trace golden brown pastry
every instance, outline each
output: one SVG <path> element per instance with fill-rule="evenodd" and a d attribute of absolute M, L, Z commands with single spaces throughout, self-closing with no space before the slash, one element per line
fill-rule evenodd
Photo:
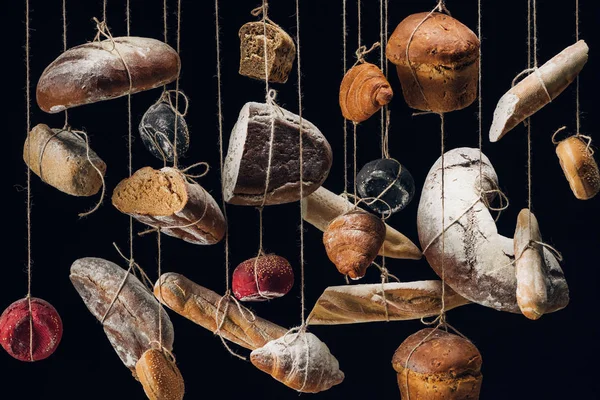
<path fill-rule="evenodd" d="M 393 92 L 389 83 L 380 68 L 373 64 L 369 63 L 362 63 L 351 68 L 344 77 L 341 83 L 339 95 L 339 101 L 343 117 L 354 122 L 361 122 L 366 120 L 374 114 L 383 106 L 387 104 L 392 100 Z"/>
<path fill-rule="evenodd" d="M 179 370 L 174 361 L 162 351 L 158 349 L 148 349 L 138 361 L 136 365 L 136 371 L 138 378 L 142 385 L 147 396 L 151 400 L 179 400 L 183 399 L 185 390 L 183 378 Z"/>
<path fill-rule="evenodd" d="M 576 198 L 583 200 L 592 199 L 600 190 L 600 174 L 598 166 L 593 156 L 586 143 L 579 136 L 572 136 L 558 143 L 556 150 L 563 171 Z"/>

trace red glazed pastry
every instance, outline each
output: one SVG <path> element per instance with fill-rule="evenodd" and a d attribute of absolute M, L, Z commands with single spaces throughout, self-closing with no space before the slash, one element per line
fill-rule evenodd
<path fill-rule="evenodd" d="M 61 339 L 63 330 L 62 321 L 55 308 L 43 299 L 31 298 L 32 321 L 33 328 L 32 349 L 30 353 L 30 332 L 29 305 L 26 297 L 11 304 L 0 316 L 0 344 L 11 356 L 21 361 L 37 361 L 47 358 L 56 350 Z"/>
<path fill-rule="evenodd" d="M 244 301 L 264 301 L 283 296 L 292 288 L 294 281 L 293 271 L 289 263 L 285 258 L 272 254 L 261 256 L 247 260 L 238 265 L 233 274 L 232 286 L 235 297 L 239 300 Z"/>

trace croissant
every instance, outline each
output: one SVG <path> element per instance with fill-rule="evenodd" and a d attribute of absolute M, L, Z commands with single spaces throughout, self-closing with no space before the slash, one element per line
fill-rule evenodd
<path fill-rule="evenodd" d="M 392 100 L 393 92 L 389 83 L 380 68 L 373 64 L 369 63 L 362 63 L 350 69 L 343 78 L 340 89 L 339 100 L 342 113 L 345 118 L 354 122 L 361 122 L 366 120 L 374 114 L 383 106 L 387 104 Z"/>
<path fill-rule="evenodd" d="M 252 364 L 260 370 L 269 374 L 274 378 L 289 387 L 304 393 L 316 393 L 327 390 L 333 386 L 342 383 L 345 374 L 339 369 L 339 362 L 330 352 L 326 344 L 319 340 L 313 333 L 302 332 L 287 335 L 269 342 L 264 346 L 253 351 L 250 356 Z"/>
<path fill-rule="evenodd" d="M 600 190 L 600 171 L 591 151 L 581 138 L 577 136 L 572 136 L 561 141 L 556 148 L 556 152 L 559 158 L 560 164 L 572 190 L 577 199 L 583 200 L 592 199 Z"/>
<path fill-rule="evenodd" d="M 329 258 L 341 273 L 348 276 L 352 279 L 361 279 L 365 274 L 366 270 L 376 257 L 385 240 L 386 228 L 384 221 L 369 213 L 358 209 L 337 217 L 330 223 L 323 236 L 324 245 Z"/>
<path fill-rule="evenodd" d="M 141 357 L 136 364 L 136 372 L 147 396 L 151 400 L 179 400 L 184 398 L 184 382 L 181 374 L 174 361 L 169 359 L 164 352 L 158 349 L 148 349 Z"/>

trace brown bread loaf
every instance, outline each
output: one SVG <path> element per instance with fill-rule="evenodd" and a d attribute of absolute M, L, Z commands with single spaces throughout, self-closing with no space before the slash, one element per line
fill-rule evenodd
<path fill-rule="evenodd" d="M 147 396 L 151 400 L 179 400 L 183 399 L 185 390 L 183 378 L 174 360 L 164 352 L 158 349 L 151 349 L 146 351 L 138 361 L 136 365 L 136 372 L 139 380 L 142 385 Z"/>
<path fill-rule="evenodd" d="M 432 332 L 433 328 L 426 328 L 408 337 L 397 349 L 392 360 L 393 367 L 396 373 L 402 400 L 478 400 L 483 377 L 481 373 L 482 359 L 480 352 L 471 342 L 457 335 L 449 333 L 440 329 Z"/>
<path fill-rule="evenodd" d="M 479 39 L 469 28 L 449 15 L 434 12 L 419 26 L 429 13 L 425 12 L 411 15 L 404 19 L 396 28 L 390 37 L 386 49 L 386 55 L 389 61 L 395 64 L 402 87 L 404 97 L 409 107 L 424 111 L 443 113 L 466 108 L 477 98 L 479 46 Z M 409 44 L 410 36 L 418 26 L 413 38 Z M 409 48 L 407 61 L 406 53 L 407 45 Z"/>
<path fill-rule="evenodd" d="M 236 124 L 231 133 L 227 155 L 224 162 L 223 175 L 223 194 L 225 201 L 232 204 L 257 206 L 266 205 L 287 203 L 300 200 L 299 186 L 300 182 L 300 117 L 276 105 L 248 102 L 241 110 Z M 332 152 L 328 141 L 316 126 L 303 117 L 302 122 L 303 146 L 303 178 L 304 186 L 303 195 L 308 196 L 318 188 L 327 177 L 332 164 Z M 273 128 L 273 139 L 271 142 L 271 132 Z M 269 185 L 265 194 L 265 184 Z"/>
<path fill-rule="evenodd" d="M 113 43 L 110 39 L 88 43 L 72 48 L 63 53 L 44 70 L 38 82 L 36 93 L 37 103 L 42 110 L 49 113 L 58 113 L 68 108 L 110 99 L 159 87 L 174 81 L 179 76 L 180 60 L 175 50 L 163 42 L 155 39 L 139 37 L 115 37 Z M 131 75 L 131 93 L 130 84 L 127 68 Z"/>
<path fill-rule="evenodd" d="M 243 25 L 239 30 L 240 46 L 240 63 L 239 74 L 256 79 L 263 80 L 268 76 L 269 82 L 285 83 L 293 66 L 296 54 L 296 49 L 292 38 L 280 27 L 270 23 L 256 22 L 250 22 Z M 267 73 L 265 73 L 265 29 L 266 31 L 266 55 Z"/>
<path fill-rule="evenodd" d="M 212 196 L 197 183 L 190 183 L 180 171 L 174 168 L 166 167 L 156 171 L 150 167 L 144 167 L 119 183 L 113 192 L 112 203 L 119 211 L 132 216 L 141 222 L 151 226 L 161 228 L 161 232 L 171 236 L 177 237 L 191 243 L 203 245 L 217 243 L 223 238 L 226 228 L 225 219 L 218 205 Z"/>
<path fill-rule="evenodd" d="M 578 136 L 572 136 L 564 140 L 557 145 L 556 152 L 559 158 L 559 162 L 572 191 L 576 197 L 581 200 L 587 200 L 593 198 L 600 190 L 600 171 L 591 151 L 586 143 Z"/>
<path fill-rule="evenodd" d="M 159 343 L 158 319 L 159 305 L 149 289 L 132 274 L 128 274 L 122 289 L 118 291 L 128 271 L 111 262 L 103 259 L 87 257 L 77 260 L 72 264 L 70 272 L 70 280 L 89 310 L 100 322 L 118 292 L 117 299 L 108 313 L 103 323 L 104 330 L 113 347 L 125 365 L 136 376 L 136 364 L 143 353 Z M 170 351 L 173 347 L 174 335 L 173 327 L 168 315 L 164 309 L 160 306 L 160 317 L 162 321 L 162 347 Z"/>
<path fill-rule="evenodd" d="M 89 156 L 93 165 L 87 160 L 87 146 L 85 140 L 72 132 L 61 129 L 52 129 L 44 124 L 37 124 L 27 136 L 23 150 L 23 159 L 30 169 L 45 182 L 63 192 L 75 196 L 91 196 L 97 194 L 102 185 L 102 178 L 106 171 L 106 165 L 93 150 L 89 149 Z M 102 176 L 97 173 L 95 166 L 102 172 Z"/>
<path fill-rule="evenodd" d="M 287 333 L 286 329 L 252 314 L 250 310 L 241 305 L 239 307 L 233 303 L 229 304 L 226 315 L 223 315 L 228 301 L 216 293 L 193 282 L 182 275 L 175 273 L 167 273 L 162 275 L 155 285 L 154 294 L 161 302 L 175 312 L 189 319 L 199 325 L 213 332 L 217 331 L 218 325 L 216 316 L 218 312 L 219 323 L 224 318 L 220 331 L 222 337 L 245 348 L 252 350 L 264 346 L 267 342 L 281 337 Z"/>
<path fill-rule="evenodd" d="M 369 63 L 363 63 L 353 67 L 347 72 L 342 81 L 340 86 L 339 99 L 340 107 L 345 118 L 354 122 L 362 122 L 366 120 L 374 114 L 383 106 L 387 104 L 392 100 L 393 92 L 389 83 L 380 68 L 373 64 Z"/>

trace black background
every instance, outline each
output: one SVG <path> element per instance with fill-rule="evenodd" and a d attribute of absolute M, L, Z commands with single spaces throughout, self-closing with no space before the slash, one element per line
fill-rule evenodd
<path fill-rule="evenodd" d="M 567 308 L 535 321 L 472 304 L 449 312 L 449 321 L 476 344 L 484 357 L 482 399 L 600 399 L 597 383 L 599 351 L 597 317 L 599 199 L 576 201 L 563 175 L 550 138 L 555 129 L 566 124 L 573 133 L 575 121 L 575 89 L 574 84 L 552 103 L 533 117 L 533 209 L 540 222 L 545 241 L 563 251 L 563 267 L 570 286 L 571 302 Z M 128 218 L 111 207 L 110 196 L 115 185 L 127 175 L 127 121 L 126 97 L 70 110 L 70 125 L 89 132 L 94 150 L 107 162 L 107 197 L 101 210 L 82 220 L 76 215 L 92 206 L 96 198 L 72 198 L 32 177 L 33 211 L 33 295 L 50 301 L 63 317 L 64 339 L 55 354 L 43 362 L 22 363 L 0 352 L 3 388 L 18 388 L 20 399 L 58 398 L 69 399 L 145 399 L 142 389 L 116 356 L 98 321 L 88 311 L 68 279 L 70 265 L 75 259 L 87 256 L 102 257 L 125 265 L 112 247 L 113 241 L 126 250 Z M 3 221 L 3 271 L 0 304 L 3 308 L 26 294 L 25 168 L 21 152 L 26 133 L 24 45 L 24 1 L 6 1 L 0 18 L 3 24 L 3 148 Z M 508 237 L 513 235 L 517 213 L 527 204 L 526 130 L 520 125 L 499 142 L 491 144 L 486 137 L 495 103 L 508 88 L 513 77 L 526 67 L 527 1 L 483 1 L 483 56 L 484 152 L 492 160 L 511 205 L 498 222 L 499 231 Z M 334 148 L 334 165 L 324 186 L 339 193 L 343 190 L 343 146 L 342 119 L 338 104 L 338 89 L 342 74 L 342 0 L 301 1 L 301 34 L 304 116 L 320 128 Z M 201 182 L 220 202 L 216 87 L 214 2 L 185 0 L 183 4 L 181 88 L 190 98 L 191 147 L 183 164 L 208 161 L 213 169 Z M 424 327 L 417 321 L 310 328 L 332 351 L 346 375 L 344 383 L 316 396 L 324 399 L 399 398 L 391 357 L 398 345 L 409 335 Z M 186 383 L 187 398 L 294 399 L 299 395 L 248 364 L 230 356 L 213 334 L 171 312 L 176 334 L 174 351 Z M 392 105 L 390 152 L 413 173 L 418 191 L 410 206 L 390 219 L 390 223 L 417 243 L 416 214 L 421 185 L 431 165 L 439 156 L 439 119 L 433 115 L 414 117 L 402 99 L 399 83 L 391 67 L 390 80 L 397 93 Z M 258 2 L 223 0 L 220 4 L 225 141 L 244 102 L 264 99 L 264 84 L 238 75 L 239 42 L 236 34 L 241 24 L 255 19 L 249 14 Z M 225 290 L 223 245 L 200 247 L 164 236 L 164 271 L 176 271 L 222 294 Z M 40 73 L 62 50 L 61 1 L 31 0 L 31 72 L 33 93 Z M 582 133 L 596 134 L 599 126 L 594 114 L 599 83 L 597 53 L 600 43 L 596 33 L 600 10 L 596 1 L 581 0 L 581 31 L 591 50 L 589 61 L 581 76 Z M 538 1 L 540 64 L 575 41 L 574 1 Z M 290 259 L 299 278 L 299 204 L 272 206 L 265 210 L 265 249 Z M 344 284 L 344 279 L 328 260 L 321 241 L 322 233 L 306 224 L 306 295 L 308 312 L 326 286 Z M 232 268 L 256 253 L 258 240 L 258 214 L 252 207 L 229 206 Z M 96 31 L 91 17 L 101 17 L 101 1 L 68 1 L 68 42 L 71 47 L 93 39 Z M 446 147 L 477 146 L 477 104 L 446 116 Z M 298 283 L 285 298 L 252 306 L 257 314 L 288 328 L 300 324 L 300 288 Z M 162 38 L 162 0 L 131 1 L 132 35 Z M 138 120 L 160 94 L 160 89 L 133 95 L 134 169 L 162 164 L 146 152 L 137 133 Z M 379 117 L 373 117 L 358 128 L 358 166 L 380 156 Z M 425 261 L 388 260 L 389 269 L 405 282 L 436 277 Z M 379 1 L 363 0 L 362 31 L 365 45 L 379 40 Z M 156 238 L 151 235 L 135 238 L 135 259 L 156 278 Z M 434 1 L 389 1 L 390 32 L 406 15 L 431 9 Z M 270 17 L 295 36 L 295 5 L 293 0 L 271 2 Z M 477 24 L 477 1 L 448 1 L 452 14 L 475 31 Z M 108 0 L 108 21 L 114 36 L 125 36 L 125 1 Z M 297 113 L 296 69 L 286 85 L 276 85 L 279 105 Z M 352 65 L 357 44 L 356 1 L 348 0 L 348 64 Z M 32 122 L 62 127 L 63 116 L 43 113 L 32 100 Z M 169 0 L 170 45 L 175 45 L 176 1 Z M 378 283 L 379 273 L 372 267 L 363 282 Z M 370 54 L 367 60 L 378 63 L 379 51 Z M 0 398 L 16 398 L 4 392 Z M 145 227 L 136 223 L 136 233 Z"/>

